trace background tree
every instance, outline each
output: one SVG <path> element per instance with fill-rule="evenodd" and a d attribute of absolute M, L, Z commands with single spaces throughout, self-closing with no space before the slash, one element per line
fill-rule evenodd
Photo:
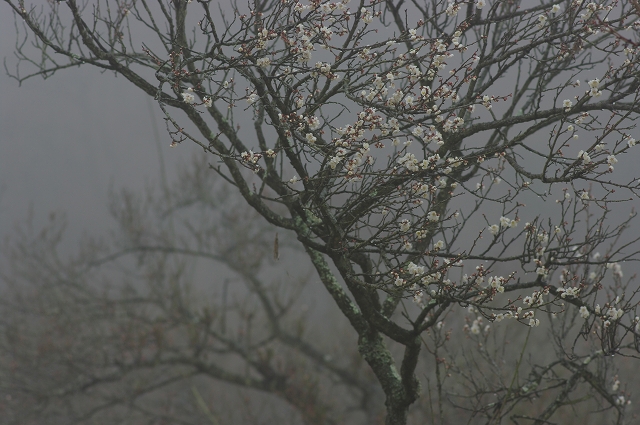
<path fill-rule="evenodd" d="M 192 140 L 215 158 L 214 167 L 267 222 L 296 235 L 323 285 L 357 335 L 357 348 L 384 392 L 387 424 L 406 424 L 410 406 L 420 398 L 419 360 L 422 348 L 434 352 L 438 397 L 450 400 L 495 424 L 505 417 L 543 423 L 583 396 L 614 412 L 618 422 L 623 421 L 626 399 L 604 365 L 606 355 L 635 356 L 638 336 L 635 291 L 624 276 L 621 263 L 637 259 L 637 239 L 625 232 L 633 218 L 624 202 L 637 199 L 638 181 L 619 172 L 633 155 L 635 122 L 638 116 L 638 4 L 634 1 L 591 3 L 579 1 L 542 2 L 534 6 L 517 1 L 431 2 L 375 1 L 369 3 L 266 1 L 215 9 L 210 2 L 133 2 L 79 4 L 71 0 L 40 11 L 21 2 L 6 0 L 26 26 L 42 59 L 18 44 L 18 58 L 36 69 L 14 75 L 20 81 L 35 75 L 48 76 L 65 67 L 88 64 L 118 73 L 159 102 L 174 146 Z M 442 319 L 460 313 L 459 305 L 472 315 L 466 328 L 472 340 L 486 334 L 485 323 L 508 319 L 534 334 L 548 315 L 556 353 L 553 360 L 533 356 L 527 379 L 520 372 L 528 339 L 505 372 L 496 362 L 493 377 L 474 367 L 464 371 L 462 358 L 438 356 L 448 338 Z M 455 371 L 475 385 L 445 395 L 440 374 Z M 535 398 L 535 406 L 524 411 L 522 406 Z M 258 254 L 246 252 L 247 262 Z"/>
<path fill-rule="evenodd" d="M 10 423 L 121 423 L 271 423 L 275 422 L 320 424 L 360 421 L 373 424 L 382 414 L 374 379 L 357 363 L 357 355 L 340 355 L 340 341 L 351 335 L 336 334 L 333 340 L 322 339 L 307 316 L 319 313 L 296 307 L 303 302 L 309 277 L 278 272 L 274 267 L 273 232 L 250 210 L 242 210 L 236 195 L 220 185 L 202 160 L 183 168 L 178 179 L 168 191 L 151 190 L 139 195 L 127 190 L 112 195 L 111 212 L 119 227 L 108 240 L 88 239 L 76 255 L 66 259 L 61 250 L 66 220 L 52 213 L 50 225 L 38 232 L 29 227 L 15 235 L 6 250 L 9 267 L 2 276 L 8 286 L 3 303 L 2 391 L 7 398 L 1 414 Z M 289 240 L 280 240 L 277 256 L 296 257 Z M 224 382 L 241 388 L 226 397 Z M 256 391 L 273 397 L 256 397 Z"/>

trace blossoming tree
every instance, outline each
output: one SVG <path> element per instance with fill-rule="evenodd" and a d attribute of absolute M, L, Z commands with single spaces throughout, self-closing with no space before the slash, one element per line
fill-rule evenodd
<path fill-rule="evenodd" d="M 373 1 L 268 0 L 219 7 L 207 1 L 52 2 L 46 12 L 22 1 L 6 0 L 44 54 L 36 61 L 19 44 L 18 59 L 35 70 L 15 72 L 16 79 L 49 75 L 68 66 L 91 65 L 117 73 L 157 101 L 164 114 L 173 147 L 196 142 L 215 164 L 211 166 L 269 223 L 295 233 L 322 283 L 358 335 L 357 349 L 375 375 L 385 395 L 386 424 L 405 424 L 409 408 L 422 394 L 417 373 L 421 349 L 430 349 L 424 335 L 448 334 L 442 318 L 462 306 L 472 314 L 465 329 L 470 338 L 481 338 L 489 322 L 506 321 L 534 333 L 551 326 L 559 357 L 521 383 L 517 376 L 498 390 L 476 389 L 474 409 L 492 423 L 516 412 L 520 402 L 539 397 L 541 407 L 520 418 L 543 424 L 570 402 L 577 384 L 617 414 L 618 422 L 624 417 L 625 396 L 592 361 L 617 353 L 635 356 L 638 342 L 635 291 L 623 274 L 622 262 L 638 259 L 637 240 L 628 234 L 640 185 L 636 175 L 627 178 L 620 170 L 634 161 L 640 103 L 640 5 L 635 1 L 542 0 L 537 2 L 486 0 Z M 436 368 L 456 370 L 453 364 L 436 356 Z M 486 401 L 481 394 L 496 392 L 498 400 Z M 544 389 L 556 395 L 550 400 L 540 396 Z"/>

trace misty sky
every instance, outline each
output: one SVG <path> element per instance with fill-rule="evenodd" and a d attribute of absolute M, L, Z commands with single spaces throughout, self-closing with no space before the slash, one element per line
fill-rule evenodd
<path fill-rule="evenodd" d="M 121 77 L 101 73 L 90 65 L 82 68 L 67 69 L 46 80 L 36 77 L 25 82 L 21 87 L 2 70 L 0 77 L 0 182 L 0 232 L 4 238 L 16 224 L 24 223 L 31 205 L 35 214 L 36 223 L 43 223 L 50 211 L 67 212 L 70 239 L 84 231 L 103 231 L 110 224 L 107 206 L 107 198 L 110 187 L 117 189 L 122 187 L 143 188 L 145 184 L 159 179 L 159 157 L 149 106 L 155 114 L 161 146 L 169 176 L 177 164 L 187 158 L 197 149 L 186 142 L 176 149 L 169 148 L 170 139 L 166 133 L 158 105 Z M 15 32 L 12 13 L 6 4 L 0 4 L 0 55 L 13 70 L 17 61 L 13 55 Z"/>

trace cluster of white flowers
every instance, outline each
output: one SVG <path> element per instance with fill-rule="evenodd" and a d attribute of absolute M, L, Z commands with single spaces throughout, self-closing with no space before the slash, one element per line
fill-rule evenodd
<path fill-rule="evenodd" d="M 424 268 L 423 266 L 419 266 L 413 263 L 414 262 L 409 262 L 407 265 L 407 272 L 412 276 L 420 276 L 424 274 Z"/>
<path fill-rule="evenodd" d="M 541 291 L 534 291 L 531 296 L 527 296 L 523 298 L 523 303 L 529 307 L 533 308 L 542 305 L 543 301 L 543 295 L 547 295 L 550 289 L 546 288 Z"/>
<path fill-rule="evenodd" d="M 587 307 L 585 306 L 581 306 L 579 310 L 579 312 L 580 316 L 584 319 L 588 319 L 590 315 L 590 313 Z"/>
<path fill-rule="evenodd" d="M 397 286 L 404 286 L 406 282 L 405 280 L 398 276 L 397 275 L 394 281 L 394 285 Z"/>
<path fill-rule="evenodd" d="M 620 394 L 622 395 L 618 395 L 615 400 L 616 405 L 621 406 L 625 405 L 626 403 L 627 405 L 631 404 L 631 401 L 629 399 L 628 401 L 626 400 L 624 395 Z"/>
<path fill-rule="evenodd" d="M 600 80 L 597 78 L 593 79 L 588 82 L 590 88 L 590 92 L 587 92 L 590 96 L 595 97 L 600 97 L 602 93 L 599 89 Z"/>
<path fill-rule="evenodd" d="M 310 116 L 306 118 L 306 121 L 310 130 L 315 130 L 319 128 L 320 126 L 320 121 L 318 117 L 314 116 Z"/>
<path fill-rule="evenodd" d="M 568 298 L 576 297 L 578 296 L 580 289 L 579 287 L 570 287 L 566 288 L 558 288 L 557 292 L 560 294 L 561 298 L 563 298 L 570 297 Z"/>
<path fill-rule="evenodd" d="M 612 307 L 607 310 L 607 315 L 610 319 L 615 321 L 616 320 L 621 319 L 624 314 L 624 310 L 622 309 L 617 309 L 614 307 Z"/>
<path fill-rule="evenodd" d="M 301 23 L 296 26 L 296 41 L 300 44 L 297 46 L 292 48 L 292 52 L 297 55 L 297 62 L 303 64 L 307 64 L 311 58 L 313 49 L 315 49 L 312 41 L 314 37 L 317 33 L 314 26 L 314 30 L 310 30 L 304 27 L 305 26 Z"/>
<path fill-rule="evenodd" d="M 482 330 L 483 318 L 482 316 L 479 316 L 473 321 L 471 326 L 465 325 L 464 328 L 465 331 L 469 331 L 473 334 L 476 335 L 480 334 Z M 488 333 L 490 329 L 490 325 L 486 325 L 484 328 L 484 334 Z"/>
<path fill-rule="evenodd" d="M 316 137 L 311 133 L 307 133 L 305 137 L 308 143 L 313 144 L 317 141 Z"/>
<path fill-rule="evenodd" d="M 460 9 L 460 4 L 455 3 L 451 0 L 448 0 L 448 5 L 446 10 L 446 14 L 451 17 L 453 17 L 457 15 Z"/>
<path fill-rule="evenodd" d="M 359 167 L 365 164 L 373 165 L 374 157 L 368 154 L 370 148 L 368 143 L 363 143 L 356 153 L 352 157 L 347 160 L 344 167 L 346 171 L 345 179 L 353 181 L 362 179 L 359 173 Z M 341 151 L 341 148 L 337 149 Z"/>
<path fill-rule="evenodd" d="M 597 10 L 602 8 L 603 7 L 593 2 L 590 2 L 587 6 L 585 12 L 580 15 L 581 19 L 586 21 L 586 20 L 590 19 Z M 576 0 L 576 2 L 574 3 L 581 4 L 583 0 Z"/>
<path fill-rule="evenodd" d="M 506 279 L 504 277 L 500 276 L 490 276 L 488 280 L 488 286 L 492 288 L 496 289 L 497 292 L 502 293 L 504 292 L 504 283 L 506 283 Z"/>
<path fill-rule="evenodd" d="M 588 164 L 592 162 L 591 158 L 588 154 L 588 153 L 582 150 L 581 149 L 578 153 L 578 159 L 580 159 L 586 164 Z"/>
<path fill-rule="evenodd" d="M 411 228 L 411 224 L 410 220 L 406 219 L 402 219 L 399 224 L 400 230 L 402 232 L 406 232 Z"/>
<path fill-rule="evenodd" d="M 452 38 L 452 43 L 455 48 L 459 50 L 464 51 L 466 50 L 466 47 L 461 44 L 460 41 L 460 37 L 462 36 L 462 32 L 460 31 L 455 31 Z"/>
<path fill-rule="evenodd" d="M 537 23 L 538 28 L 543 29 L 546 24 L 548 19 L 546 15 L 542 14 L 540 15 L 538 15 L 538 25 Z"/>
<path fill-rule="evenodd" d="M 489 95 L 484 95 L 482 99 L 482 102 L 483 106 L 487 109 L 491 109 L 492 106 L 491 103 L 493 101 L 492 97 L 488 96 Z"/>
<path fill-rule="evenodd" d="M 193 104 L 195 101 L 195 96 L 193 93 L 193 88 L 189 87 L 186 91 L 181 94 L 184 102 L 188 104 Z"/>
<path fill-rule="evenodd" d="M 447 119 L 445 123 L 443 125 L 443 131 L 448 132 L 456 132 L 463 127 L 464 123 L 463 119 L 459 117 L 455 117 L 452 121 L 452 119 Z"/>
<path fill-rule="evenodd" d="M 566 99 L 563 101 L 563 107 L 565 108 L 565 112 L 569 112 L 573 104 L 572 100 Z M 573 130 L 568 130 L 571 131 Z M 572 129 L 572 126 L 571 127 Z"/>
<path fill-rule="evenodd" d="M 413 153 L 406 153 L 403 157 L 399 158 L 397 162 L 402 166 L 403 166 L 408 170 L 413 172 L 417 172 L 419 170 L 418 161 Z"/>
<path fill-rule="evenodd" d="M 501 218 L 500 216 L 499 224 L 495 224 L 491 225 L 488 229 L 492 235 L 497 235 L 501 229 L 513 228 L 517 227 L 518 223 L 519 220 L 517 218 L 513 220 L 510 219 L 504 216 L 502 216 Z"/>
<path fill-rule="evenodd" d="M 251 93 L 247 98 L 247 103 L 248 101 L 249 105 L 253 104 L 258 98 L 258 95 L 255 93 Z"/>
<path fill-rule="evenodd" d="M 255 164 L 262 158 L 262 154 L 256 153 L 250 150 L 249 152 L 242 152 L 240 156 L 241 156 L 242 160 L 248 163 Z"/>
<path fill-rule="evenodd" d="M 501 228 L 513 228 L 517 227 L 519 219 L 512 220 L 504 216 L 503 216 L 501 217 L 500 218 L 500 224 Z"/>
<path fill-rule="evenodd" d="M 615 262 L 613 263 L 607 263 L 606 266 L 607 269 L 612 270 L 613 275 L 618 278 L 622 278 L 624 276 L 622 270 L 622 268 L 619 263 Z"/>
<path fill-rule="evenodd" d="M 329 161 L 328 164 L 331 168 L 331 169 L 335 169 L 338 164 L 344 159 L 344 157 L 347 153 L 346 149 L 342 148 L 338 148 L 336 151 L 336 155 L 332 156 Z"/>
<path fill-rule="evenodd" d="M 360 12 L 361 12 L 361 19 L 362 19 L 364 23 L 368 24 L 372 22 L 373 20 L 373 14 L 367 9 L 363 7 Z"/>
<path fill-rule="evenodd" d="M 264 68 L 268 67 L 271 63 L 271 62 L 270 58 L 265 56 L 265 57 L 258 58 L 256 61 L 256 63 L 259 67 Z"/>

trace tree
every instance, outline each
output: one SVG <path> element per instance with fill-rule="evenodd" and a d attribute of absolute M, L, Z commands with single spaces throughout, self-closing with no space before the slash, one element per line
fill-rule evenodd
<path fill-rule="evenodd" d="M 285 423 L 288 415 L 309 424 L 339 423 L 363 419 L 374 424 L 382 411 L 375 403 L 380 397 L 372 378 L 356 360 L 358 355 L 337 357 L 336 341 L 349 336 L 334 333 L 332 342 L 308 329 L 311 325 L 297 305 L 304 302 L 308 277 L 275 272 L 273 253 L 273 232 L 250 210 L 241 211 L 238 196 L 218 183 L 201 158 L 181 170 L 176 183 L 164 190 L 151 189 L 140 195 L 128 190 L 112 194 L 111 212 L 118 226 L 111 239 L 89 239 L 68 260 L 61 249 L 66 221 L 63 216 L 52 214 L 49 225 L 39 232 L 27 225 L 6 248 L 8 266 L 1 276 L 10 290 L 3 293 L 0 377 L 0 393 L 7 402 L 0 407 L 5 423 L 114 423 Z M 277 255 L 296 257 L 292 244 L 281 234 Z M 226 397 L 220 383 L 229 383 L 241 389 Z M 256 397 L 251 391 L 273 395 L 267 399 Z M 274 413 L 260 405 L 275 402 Z"/>
<path fill-rule="evenodd" d="M 637 197 L 640 182 L 619 172 L 636 155 L 634 134 L 639 105 L 638 38 L 640 5 L 635 1 L 541 1 L 537 5 L 516 1 L 438 1 L 304 2 L 266 0 L 215 8 L 207 1 L 89 3 L 52 2 L 46 11 L 11 0 L 5 0 L 24 24 L 40 56 L 18 43 L 19 64 L 35 67 L 25 75 L 19 66 L 13 75 L 20 81 L 37 75 L 47 77 L 67 67 L 92 65 L 122 76 L 159 102 L 174 147 L 186 141 L 198 144 L 215 163 L 212 168 L 238 191 L 247 204 L 273 225 L 296 236 L 324 287 L 357 335 L 357 348 L 384 393 L 387 424 L 406 424 L 410 408 L 421 396 L 419 364 L 421 350 L 433 350 L 439 398 L 454 399 L 442 389 L 442 373 L 457 372 L 474 385 L 455 402 L 495 424 L 505 417 L 542 424 L 572 404 L 577 393 L 595 399 L 623 422 L 626 398 L 602 366 L 612 354 L 636 356 L 638 343 L 637 294 L 621 265 L 638 259 L 637 238 L 626 231 L 635 215 L 619 217 Z M 484 336 L 483 323 L 510 320 L 535 335 L 541 322 L 551 329 L 556 359 L 533 358 L 528 378 L 519 373 L 523 356 L 513 364 L 511 381 L 467 374 L 453 355 L 444 359 L 433 349 L 447 343 L 443 319 L 460 313 L 462 307 L 473 314 L 466 329 L 472 339 Z M 535 398 L 538 405 L 523 414 L 523 404 Z M 432 335 L 431 346 L 422 337 Z"/>

